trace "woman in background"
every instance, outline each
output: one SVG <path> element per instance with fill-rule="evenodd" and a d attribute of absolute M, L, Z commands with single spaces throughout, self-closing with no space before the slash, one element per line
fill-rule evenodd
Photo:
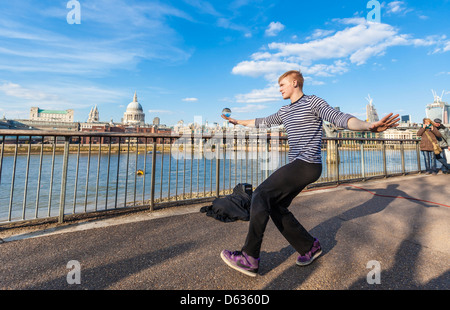
<path fill-rule="evenodd" d="M 422 152 L 425 162 L 426 174 L 432 174 L 436 175 L 437 174 L 435 157 L 433 144 L 438 144 L 437 137 L 441 138 L 441 134 L 433 124 L 432 120 L 428 118 L 423 118 L 423 125 L 416 134 L 422 137 L 420 144 L 420 148 Z"/>

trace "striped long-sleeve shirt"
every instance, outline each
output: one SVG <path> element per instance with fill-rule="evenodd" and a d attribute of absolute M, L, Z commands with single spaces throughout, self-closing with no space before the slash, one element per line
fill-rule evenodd
<path fill-rule="evenodd" d="M 296 159 L 300 159 L 312 163 L 321 163 L 322 124 L 324 120 L 334 124 L 338 127 L 347 128 L 347 121 L 354 116 L 349 114 L 343 113 L 333 108 L 324 100 L 314 95 L 310 96 L 304 95 L 298 101 L 282 107 L 274 114 L 264 118 L 255 118 L 255 126 L 259 128 L 264 126 L 269 127 L 283 125 L 288 135 L 289 151 L 289 161 L 291 162 Z"/>

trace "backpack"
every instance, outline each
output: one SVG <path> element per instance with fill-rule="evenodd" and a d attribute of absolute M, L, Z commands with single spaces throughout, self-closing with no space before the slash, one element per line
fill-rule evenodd
<path fill-rule="evenodd" d="M 226 196 L 221 198 L 217 198 L 213 201 L 211 206 L 202 207 L 199 211 L 220 221 L 225 222 L 233 222 L 239 220 L 245 221 L 249 221 L 250 214 L 250 210 L 252 191 L 252 185 L 245 183 L 239 183 L 234 187 L 232 194 Z"/>

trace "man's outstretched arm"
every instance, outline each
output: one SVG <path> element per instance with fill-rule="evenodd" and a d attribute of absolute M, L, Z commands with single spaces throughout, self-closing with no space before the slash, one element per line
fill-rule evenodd
<path fill-rule="evenodd" d="M 247 120 L 238 120 L 228 117 L 224 116 L 226 115 L 221 115 L 222 117 L 223 118 L 227 120 L 232 124 L 237 125 L 241 125 L 249 127 L 255 127 L 255 119 Z"/>

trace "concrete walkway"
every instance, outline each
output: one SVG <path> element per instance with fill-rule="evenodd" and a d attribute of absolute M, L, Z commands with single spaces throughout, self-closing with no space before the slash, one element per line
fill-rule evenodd
<path fill-rule="evenodd" d="M 133 290 L 140 289 L 163 290 L 292 290 L 307 289 L 320 290 L 413 289 L 450 290 L 450 175 L 427 176 L 413 175 L 331 187 L 302 192 L 294 201 L 290 209 L 303 225 L 320 240 L 324 251 L 321 257 L 308 267 L 295 266 L 296 254 L 270 220 L 263 242 L 259 275 L 252 279 L 224 265 L 219 255 L 222 249 L 239 250 L 245 238 L 249 222 L 222 223 L 199 212 L 200 205 L 123 215 L 112 218 L 62 226 L 57 226 L 35 231 L 0 230 L 0 289 L 94 289 Z M 71 261 L 79 262 L 81 284 L 68 284 L 67 278 L 76 279 L 74 265 L 67 265 Z"/>

